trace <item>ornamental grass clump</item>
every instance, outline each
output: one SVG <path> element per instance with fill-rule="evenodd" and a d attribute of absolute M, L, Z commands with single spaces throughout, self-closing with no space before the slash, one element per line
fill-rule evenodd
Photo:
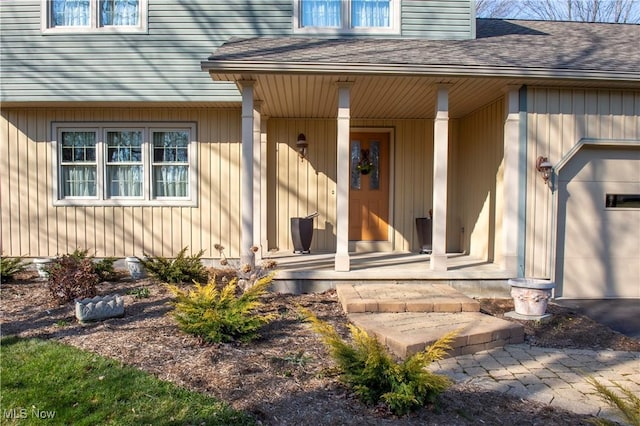
<path fill-rule="evenodd" d="M 620 415 L 627 421 L 629 425 L 640 426 L 640 397 L 635 393 L 616 382 L 611 382 L 620 393 L 616 393 L 593 377 L 588 377 L 587 382 L 591 384 L 602 398 L 611 406 L 617 409 Z M 611 425 L 618 424 L 604 419 L 598 418 L 593 422 L 598 425 Z"/>
<path fill-rule="evenodd" d="M 369 336 L 362 328 L 349 324 L 352 342 L 345 341 L 331 325 L 318 319 L 314 314 L 304 308 L 300 310 L 306 316 L 314 331 L 318 333 L 329 350 L 332 357 L 336 362 L 343 382 L 353 389 L 356 394 L 364 403 L 373 405 L 384 402 L 395 415 L 403 415 L 422 407 L 429 403 L 435 403 L 437 398 L 452 382 L 445 376 L 432 373 L 426 369 L 429 364 L 445 357 L 447 352 L 451 349 L 451 344 L 457 333 L 449 332 L 423 351 L 413 355 L 403 362 L 396 362 L 383 345 L 374 337 Z"/>
<path fill-rule="evenodd" d="M 139 259 L 144 268 L 152 277 L 161 282 L 172 284 L 199 282 L 206 282 L 209 278 L 208 273 L 201 261 L 204 250 L 188 256 L 186 253 L 189 247 L 184 247 L 173 259 L 160 256 L 154 256 L 146 254 L 143 255 L 147 258 Z"/>
<path fill-rule="evenodd" d="M 174 303 L 175 309 L 172 313 L 182 331 L 200 337 L 204 342 L 211 343 L 238 341 L 247 342 L 259 337 L 259 329 L 273 319 L 273 315 L 262 314 L 256 311 L 262 304 L 261 297 L 265 294 L 272 279 L 272 274 L 257 280 L 254 285 L 239 294 L 237 286 L 237 278 L 233 279 L 220 290 L 217 286 L 214 278 L 205 285 L 195 282 L 193 288 L 186 291 L 175 285 L 168 285 L 169 290 L 176 296 Z"/>

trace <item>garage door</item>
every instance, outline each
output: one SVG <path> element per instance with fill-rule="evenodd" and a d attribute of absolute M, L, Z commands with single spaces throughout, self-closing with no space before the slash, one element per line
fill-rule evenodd
<path fill-rule="evenodd" d="M 558 239 L 556 261 L 557 296 L 571 298 L 640 298 L 640 147 L 620 148 L 585 146 L 563 167 L 558 176 Z"/>

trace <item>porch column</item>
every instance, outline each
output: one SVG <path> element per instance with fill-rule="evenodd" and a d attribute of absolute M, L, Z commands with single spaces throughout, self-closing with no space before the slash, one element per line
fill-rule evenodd
<path fill-rule="evenodd" d="M 503 252 L 502 267 L 514 277 L 518 277 L 518 246 L 520 198 L 519 189 L 519 161 L 521 153 L 520 141 L 519 98 L 519 92 L 520 86 L 507 86 L 505 90 L 505 113 L 506 117 L 504 127 L 504 163 L 503 186 L 503 221 L 502 238 Z"/>
<path fill-rule="evenodd" d="M 261 115 L 260 128 L 260 169 L 261 173 L 260 184 L 260 191 L 259 195 L 260 199 L 260 219 L 259 221 L 261 230 L 259 235 L 260 249 L 261 258 L 264 258 L 269 249 L 267 229 L 268 194 L 267 191 L 267 125 L 268 117 L 264 115 Z"/>
<path fill-rule="evenodd" d="M 242 115 L 241 170 L 241 203 L 240 208 L 241 214 L 240 245 L 240 259 L 241 265 L 248 264 L 253 266 L 255 263 L 255 257 L 251 249 L 254 239 L 254 192 L 253 188 L 254 182 L 254 88 L 255 82 L 252 80 L 243 80 L 238 82 L 242 92 Z"/>
<path fill-rule="evenodd" d="M 261 102 L 254 99 L 253 118 L 253 206 L 253 224 L 254 228 L 253 233 L 253 242 L 259 249 L 255 254 L 255 260 L 259 262 L 262 258 L 262 248 L 261 244 L 262 224 L 261 217 L 263 213 L 261 199 L 262 175 L 261 137 L 261 116 L 260 112 Z"/>
<path fill-rule="evenodd" d="M 335 271 L 350 271 L 350 259 L 348 250 L 349 236 L 349 161 L 350 156 L 349 151 L 350 113 L 350 90 L 352 83 L 348 82 L 339 82 L 338 87 L 337 141 L 337 171 L 336 175 L 337 185 L 337 198 L 336 203 L 337 211 L 336 218 L 337 216 L 336 230 L 337 242 L 335 260 Z"/>
<path fill-rule="evenodd" d="M 437 91 L 436 115 L 434 122 L 434 164 L 433 193 L 433 218 L 432 253 L 430 257 L 430 265 L 432 270 L 441 271 L 447 271 L 446 242 L 447 200 L 448 147 L 448 93 L 450 85 L 443 84 L 438 86 Z"/>

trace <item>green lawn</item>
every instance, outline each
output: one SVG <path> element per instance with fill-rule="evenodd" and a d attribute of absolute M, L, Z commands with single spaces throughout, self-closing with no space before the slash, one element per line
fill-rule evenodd
<path fill-rule="evenodd" d="M 55 342 L 32 339 L 22 339 L 8 337 L 0 340 L 0 424 L 40 425 L 44 424 L 103 425 L 249 425 L 254 423 L 248 415 L 233 410 L 225 404 L 210 397 L 183 389 L 136 369 L 97 355 Z"/>

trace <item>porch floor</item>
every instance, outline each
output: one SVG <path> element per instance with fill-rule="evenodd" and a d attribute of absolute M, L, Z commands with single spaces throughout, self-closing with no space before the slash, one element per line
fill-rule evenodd
<path fill-rule="evenodd" d="M 338 272 L 334 270 L 334 263 L 335 253 L 312 253 L 308 254 L 276 253 L 268 257 L 278 262 L 279 278 L 288 278 L 292 277 L 301 278 L 358 279 L 395 279 L 399 280 L 466 279 L 504 279 L 513 278 L 496 264 L 464 254 L 456 253 L 447 254 L 447 263 L 448 269 L 444 271 L 433 271 L 430 267 L 430 255 L 407 252 L 356 252 L 350 253 L 351 270 L 347 272 Z"/>
<path fill-rule="evenodd" d="M 339 272 L 334 270 L 335 253 L 294 254 L 289 252 L 272 254 L 268 258 L 277 261 L 277 274 L 274 280 L 274 291 L 299 293 L 325 291 L 330 288 L 335 288 L 337 282 L 345 281 L 372 284 L 405 283 L 445 283 L 472 297 L 509 297 L 509 288 L 507 280 L 514 277 L 496 264 L 464 254 L 457 253 L 447 254 L 447 271 L 433 271 L 430 265 L 430 255 L 405 252 L 356 252 L 350 253 L 351 270 L 347 272 Z"/>

